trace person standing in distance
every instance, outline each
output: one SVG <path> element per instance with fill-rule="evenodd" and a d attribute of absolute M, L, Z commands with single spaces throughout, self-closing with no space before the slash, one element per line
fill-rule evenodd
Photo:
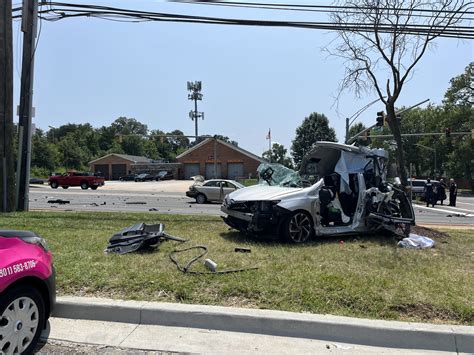
<path fill-rule="evenodd" d="M 446 190 L 447 186 L 444 180 L 445 179 L 441 179 L 438 187 L 437 194 L 437 200 L 439 200 L 441 201 L 441 205 L 443 205 L 443 201 L 446 199 Z"/>
<path fill-rule="evenodd" d="M 457 189 L 457 185 L 454 180 L 453 178 L 450 179 L 449 192 L 449 206 L 451 206 L 455 207 L 456 205 Z"/>
<path fill-rule="evenodd" d="M 426 202 L 426 206 L 429 207 L 430 202 L 431 203 L 433 208 L 434 206 L 436 197 L 435 196 L 434 192 L 433 185 L 431 182 L 430 178 L 428 178 L 426 183 L 424 187 L 425 198 Z"/>

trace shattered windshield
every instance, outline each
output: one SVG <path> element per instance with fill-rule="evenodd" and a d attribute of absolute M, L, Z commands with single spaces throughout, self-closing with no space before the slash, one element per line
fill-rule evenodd
<path fill-rule="evenodd" d="M 257 169 L 259 180 L 260 185 L 280 186 L 291 187 L 302 187 L 303 183 L 301 178 L 299 174 L 293 170 L 286 167 L 280 164 L 274 163 L 261 163 Z"/>

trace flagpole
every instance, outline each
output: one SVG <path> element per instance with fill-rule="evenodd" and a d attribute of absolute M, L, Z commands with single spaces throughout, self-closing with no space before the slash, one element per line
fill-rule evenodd
<path fill-rule="evenodd" d="M 271 151 L 271 130 L 269 127 L 269 151 Z"/>

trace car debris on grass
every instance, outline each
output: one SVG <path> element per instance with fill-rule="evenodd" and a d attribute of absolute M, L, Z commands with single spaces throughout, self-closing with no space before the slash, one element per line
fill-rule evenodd
<path fill-rule="evenodd" d="M 113 253 L 121 255 L 136 252 L 156 249 L 162 241 L 169 240 L 176 241 L 182 243 L 188 242 L 188 240 L 165 233 L 165 225 L 160 223 L 154 224 L 138 223 L 123 229 L 111 237 L 104 252 L 106 254 Z M 203 258 L 208 252 L 208 247 L 203 245 L 197 245 L 179 249 L 175 249 L 169 255 L 170 260 L 175 264 L 179 271 L 195 275 L 216 274 L 223 274 L 234 273 L 258 269 L 258 267 L 251 267 L 232 269 L 218 270 L 216 262 L 208 258 L 203 261 L 204 266 L 211 271 L 209 272 L 191 271 L 191 266 L 195 263 Z M 192 250 L 200 250 L 200 254 L 193 256 L 183 267 L 178 261 L 175 256 L 176 254 L 186 252 Z M 235 248 L 235 251 L 250 253 L 250 248 Z"/>

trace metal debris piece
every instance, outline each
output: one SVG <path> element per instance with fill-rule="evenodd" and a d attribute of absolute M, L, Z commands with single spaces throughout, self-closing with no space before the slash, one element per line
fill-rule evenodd
<path fill-rule="evenodd" d="M 217 271 L 217 263 L 210 259 L 205 259 L 204 264 L 210 271 L 215 272 Z"/>
<path fill-rule="evenodd" d="M 150 225 L 143 223 L 138 223 L 122 230 L 111 237 L 104 253 L 109 253 L 124 254 L 144 249 L 157 247 L 160 244 L 161 240 L 172 240 L 180 242 L 185 242 L 186 240 L 181 238 L 169 235 L 164 232 L 165 224 L 156 224 Z"/>
<path fill-rule="evenodd" d="M 53 204 L 68 204 L 71 202 L 68 200 L 57 199 L 55 200 L 48 200 L 48 203 Z"/>
<path fill-rule="evenodd" d="M 251 249 L 249 248 L 240 247 L 236 247 L 235 250 L 235 252 L 248 253 L 252 252 L 251 251 Z"/>

